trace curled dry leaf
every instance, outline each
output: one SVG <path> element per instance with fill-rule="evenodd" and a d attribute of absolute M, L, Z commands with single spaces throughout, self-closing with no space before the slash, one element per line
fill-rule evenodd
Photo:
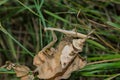
<path fill-rule="evenodd" d="M 60 62 L 58 60 L 60 59 L 55 59 L 58 57 L 54 57 L 57 55 L 50 55 L 46 56 L 48 55 L 44 53 L 46 52 L 40 52 L 34 57 L 34 61 L 33 64 L 37 66 L 36 72 L 37 70 L 39 74 L 38 77 L 42 79 L 48 79 L 52 77 L 57 73 L 60 72 Z M 50 53 L 53 51 L 49 51 Z"/>
<path fill-rule="evenodd" d="M 16 75 L 16 76 L 21 78 L 21 80 L 33 80 L 34 78 L 34 76 L 29 74 L 30 72 L 30 70 L 27 66 L 23 65 L 18 65 L 13 63 L 9 61 L 7 61 L 5 65 L 2 67 L 7 69 L 8 70 L 14 69 L 13 70 L 15 71 Z"/>
<path fill-rule="evenodd" d="M 74 50 L 72 46 L 72 44 L 70 44 L 65 46 L 64 47 L 62 50 L 60 58 L 61 63 L 62 67 L 62 69 L 66 68 L 66 67 L 74 57 L 75 55 L 76 54 L 72 55 L 69 54 L 72 54 L 73 49 Z"/>
<path fill-rule="evenodd" d="M 83 47 L 85 40 L 86 39 L 73 39 L 71 44 L 69 41 L 69 44 L 64 46 L 62 50 L 60 58 L 61 64 L 63 69 L 66 68 L 66 67 L 73 59 L 77 53 L 82 52 Z"/>
<path fill-rule="evenodd" d="M 14 67 L 13 68 L 16 74 L 16 76 L 21 78 L 21 80 L 33 80 L 34 78 L 34 77 L 31 73 L 30 75 L 30 70 L 27 66 L 23 65 L 17 65 Z"/>
<path fill-rule="evenodd" d="M 78 54 L 73 60 L 74 61 L 70 62 L 70 64 L 64 69 L 63 70 L 61 73 L 56 74 L 53 78 L 47 80 L 58 80 L 65 79 L 69 78 L 72 72 L 78 70 L 82 68 L 86 65 L 86 61 L 82 59 Z"/>
<path fill-rule="evenodd" d="M 81 57 L 79 57 L 79 55 L 76 56 L 75 59 L 71 62 L 68 67 L 65 69 L 65 72 L 60 76 L 60 79 L 66 79 L 69 78 L 72 72 L 80 69 L 83 68 L 86 65 L 86 61 L 82 59 Z M 57 78 L 57 77 L 56 78 Z M 56 79 L 57 80 L 57 79 Z"/>
<path fill-rule="evenodd" d="M 5 65 L 4 65 L 0 68 L 6 68 L 7 70 L 11 70 L 15 65 L 15 64 L 9 61 L 6 61 Z"/>
<path fill-rule="evenodd" d="M 17 65 L 14 67 L 13 68 L 15 72 L 17 77 L 21 77 L 29 74 L 30 70 L 27 66 L 21 65 Z"/>
<path fill-rule="evenodd" d="M 51 48 L 51 47 L 46 49 L 45 51 L 45 48 L 43 52 L 43 50 L 38 53 L 34 58 L 33 63 L 37 68 L 36 68 L 35 72 L 38 72 L 38 77 L 41 79 L 56 80 L 62 79 L 66 79 L 70 76 L 72 72 L 81 68 L 85 66 L 86 62 L 87 61 L 81 60 L 83 59 L 78 56 L 79 51 L 80 52 L 82 52 L 82 50 L 84 43 L 86 39 L 78 39 L 70 38 L 66 38 L 62 40 L 58 45 L 56 49 Z M 53 53 L 52 54 L 52 55 L 49 54 Z"/>

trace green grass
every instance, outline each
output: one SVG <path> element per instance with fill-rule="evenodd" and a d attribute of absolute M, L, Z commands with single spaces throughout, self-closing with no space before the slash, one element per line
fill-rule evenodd
<path fill-rule="evenodd" d="M 119 60 L 114 61 L 115 58 L 116 59 L 120 58 L 120 25 L 120 14 L 119 16 L 120 11 L 119 9 L 120 1 L 118 0 L 66 0 L 68 1 L 60 0 L 11 0 L 13 1 L 7 0 L 1 0 L 0 3 L 0 23 L 1 21 L 0 30 L 0 52 L 2 61 L 0 61 L 0 65 L 4 65 L 5 61 L 9 60 L 16 63 L 28 65 L 29 67 L 33 69 L 34 67 L 32 64 L 32 60 L 35 54 L 39 51 L 52 40 L 52 37 L 50 32 L 45 32 L 44 29 L 46 27 L 51 27 L 64 29 L 68 30 L 72 30 L 74 29 L 78 32 L 85 34 L 87 34 L 93 29 L 95 29 L 95 32 L 91 35 L 95 37 L 94 41 L 93 39 L 91 39 L 87 40 L 85 45 L 84 47 L 84 51 L 79 54 L 86 56 L 88 64 L 94 62 L 110 60 L 113 60 L 113 61 L 104 62 L 88 65 L 84 68 L 80 70 L 73 73 L 69 80 L 77 80 L 80 76 L 80 79 L 91 80 L 95 79 L 95 80 L 99 79 L 101 80 L 105 79 L 106 80 L 110 80 L 114 79 L 119 80 L 120 78 L 120 74 L 119 72 L 120 68 L 120 64 Z M 11 73 L 13 73 L 12 75 L 15 75 L 13 71 L 9 71 L 2 69 L 0 69 L 0 74 L 4 73 L 7 74 L 11 75 Z M 58 43 L 64 35 L 62 33 L 56 32 L 56 33 L 58 37 Z M 15 76 L 10 77 L 9 75 L 9 79 L 16 79 Z M 1 76 L 0 76 L 1 79 L 3 77 Z"/>

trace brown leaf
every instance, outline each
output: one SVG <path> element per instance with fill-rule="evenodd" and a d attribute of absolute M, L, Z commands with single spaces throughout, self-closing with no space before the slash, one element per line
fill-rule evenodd
<path fill-rule="evenodd" d="M 60 59 L 62 67 L 62 69 L 66 68 L 66 67 L 69 63 L 74 57 L 75 55 L 72 56 L 70 55 L 74 50 L 72 46 L 72 44 L 68 44 L 70 45 L 66 45 L 63 49 L 61 53 Z"/>
<path fill-rule="evenodd" d="M 61 79 L 65 79 L 69 78 L 72 72 L 78 70 L 82 68 L 86 65 L 86 61 L 82 60 L 78 55 L 74 60 L 68 67 L 65 72 L 61 77 Z"/>
<path fill-rule="evenodd" d="M 61 64 L 63 69 L 66 68 L 66 67 L 73 59 L 78 52 L 82 52 L 84 43 L 85 41 L 85 39 L 73 39 L 71 44 L 70 42 L 69 44 L 64 46 L 62 50 L 60 58 Z"/>
<path fill-rule="evenodd" d="M 38 55 L 37 54 L 34 58 L 34 62 L 33 60 L 34 63 L 33 64 L 37 66 L 37 70 L 39 74 L 38 77 L 42 79 L 48 79 L 52 77 L 58 72 L 60 72 L 59 69 L 60 66 L 58 65 L 61 64 L 57 62 L 54 56 L 56 55 L 48 56 L 47 56 L 43 53 L 39 52 Z"/>
<path fill-rule="evenodd" d="M 17 65 L 14 67 L 12 68 L 14 69 L 17 76 L 17 77 L 21 77 L 29 74 L 30 70 L 27 66 L 21 65 Z"/>
<path fill-rule="evenodd" d="M 69 78 L 72 72 L 78 70 L 82 68 L 86 65 L 86 61 L 82 59 L 78 54 L 74 59 L 75 60 L 71 61 L 71 63 L 63 70 L 62 71 L 62 72 L 57 73 L 55 76 L 49 79 L 46 80 L 58 80 L 65 79 Z"/>
<path fill-rule="evenodd" d="M 16 65 L 10 61 L 6 61 L 5 65 L 4 65 L 0 68 L 7 68 L 5 69 L 10 70 Z"/>
<path fill-rule="evenodd" d="M 8 69 L 9 70 L 14 69 L 14 70 L 16 74 L 16 76 L 21 78 L 21 80 L 33 80 L 34 78 L 34 76 L 29 74 L 30 72 L 30 70 L 27 66 L 23 65 L 18 65 L 13 63 L 9 61 L 7 61 L 5 65 L 1 67 Z"/>
<path fill-rule="evenodd" d="M 34 76 L 32 75 L 24 75 L 26 76 L 22 76 L 21 79 L 22 80 L 34 80 Z"/>

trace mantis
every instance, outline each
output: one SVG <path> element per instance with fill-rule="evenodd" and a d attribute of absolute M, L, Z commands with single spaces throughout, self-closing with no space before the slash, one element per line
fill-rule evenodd
<path fill-rule="evenodd" d="M 46 46 L 39 52 L 38 53 L 34 58 L 33 63 L 37 68 L 36 67 L 35 72 L 38 72 L 38 76 L 40 79 L 53 80 L 67 79 L 71 74 L 72 72 L 81 68 L 85 66 L 86 65 L 86 61 L 82 59 L 78 53 L 82 52 L 83 47 L 86 40 L 86 39 L 91 37 L 92 36 L 88 36 L 94 31 L 91 32 L 87 35 L 79 33 L 73 31 L 69 31 L 60 29 L 52 28 L 45 28 L 45 30 L 50 30 L 52 32 L 53 40 L 52 42 L 51 42 Z M 68 36 L 64 38 L 60 42 L 57 46 L 56 48 L 51 47 L 56 43 L 57 39 L 57 37 L 54 32 L 54 31 L 58 31 L 64 33 L 66 35 L 70 35 L 68 38 Z"/>

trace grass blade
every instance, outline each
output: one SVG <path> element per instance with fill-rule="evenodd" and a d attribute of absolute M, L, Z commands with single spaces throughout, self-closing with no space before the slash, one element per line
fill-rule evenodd
<path fill-rule="evenodd" d="M 33 53 L 32 53 L 28 50 L 20 43 L 13 37 L 3 28 L 1 24 L 0 25 L 0 30 L 7 35 L 14 41 L 22 48 L 31 56 L 34 57 Z"/>

